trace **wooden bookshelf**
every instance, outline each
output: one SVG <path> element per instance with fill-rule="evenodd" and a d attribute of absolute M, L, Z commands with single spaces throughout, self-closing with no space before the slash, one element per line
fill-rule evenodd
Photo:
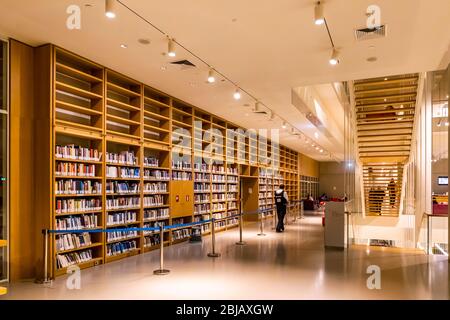
<path fill-rule="evenodd" d="M 165 231 L 162 240 L 158 232 L 93 233 L 93 228 L 123 229 L 185 223 L 216 218 L 216 231 L 226 230 L 237 226 L 238 218 L 229 218 L 242 210 L 272 207 L 274 203 L 274 190 L 283 182 L 291 200 L 299 200 L 299 158 L 297 152 L 258 136 L 256 131 L 242 129 L 234 124 L 121 74 L 55 46 L 49 45 L 37 50 L 51 53 L 45 56 L 50 67 L 48 101 L 52 101 L 49 109 L 42 107 L 42 116 L 51 122 L 50 153 L 39 160 L 44 164 L 51 164 L 48 168 L 49 183 L 43 182 L 42 189 L 51 195 L 50 205 L 44 197 L 40 208 L 52 207 L 50 212 L 43 212 L 43 220 L 53 229 L 75 225 L 85 228 L 87 240 L 75 246 L 61 246 L 60 235 L 51 236 L 50 255 L 51 275 L 65 274 L 68 266 L 73 264 L 84 268 L 124 258 L 159 248 L 160 240 L 167 246 L 187 240 L 192 232 L 191 227 Z M 255 192 L 241 209 L 241 180 L 245 188 L 251 187 Z M 202 225 L 203 234 L 210 232 L 209 225 Z M 41 144 L 49 144 L 48 137 L 43 135 Z M 61 262 L 61 255 L 66 255 L 67 264 Z M 87 193 L 75 192 L 79 189 L 86 189 Z"/>

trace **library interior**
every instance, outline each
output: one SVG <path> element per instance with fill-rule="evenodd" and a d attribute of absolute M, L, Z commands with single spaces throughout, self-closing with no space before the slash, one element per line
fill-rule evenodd
<path fill-rule="evenodd" d="M 185 1 L 97 0 L 0 0 L 0 300 L 46 299 L 449 299 L 448 159 L 450 68 L 450 2 L 446 0 L 359 0 L 353 1 L 335 0 Z"/>

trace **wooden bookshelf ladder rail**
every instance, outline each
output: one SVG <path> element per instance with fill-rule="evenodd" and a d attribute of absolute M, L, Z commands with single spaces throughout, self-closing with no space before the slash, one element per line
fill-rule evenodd
<path fill-rule="evenodd" d="M 161 223 L 159 226 L 160 230 L 160 268 L 152 272 L 156 275 L 166 275 L 170 273 L 170 270 L 166 269 L 164 269 L 164 227 Z"/>
<path fill-rule="evenodd" d="M 215 219 L 213 218 L 212 217 L 211 222 L 212 225 L 211 234 L 212 252 L 208 253 L 208 257 L 217 258 L 215 257 L 220 257 L 220 253 L 215 252 Z"/>

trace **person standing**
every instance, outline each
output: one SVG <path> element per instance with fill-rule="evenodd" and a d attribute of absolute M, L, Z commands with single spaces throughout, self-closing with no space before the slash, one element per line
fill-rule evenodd
<path fill-rule="evenodd" d="M 284 218 L 286 214 L 288 199 L 287 193 L 284 190 L 285 187 L 282 183 L 277 190 L 275 192 L 275 205 L 276 203 L 278 222 L 276 228 L 276 232 L 280 232 L 284 231 Z"/>
<path fill-rule="evenodd" d="M 395 208 L 396 200 L 396 184 L 394 179 L 392 177 L 391 179 L 387 187 L 387 188 L 389 195 L 390 202 L 391 208 Z"/>

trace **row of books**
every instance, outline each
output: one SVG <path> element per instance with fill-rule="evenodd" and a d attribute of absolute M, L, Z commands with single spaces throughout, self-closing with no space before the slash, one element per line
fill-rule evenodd
<path fill-rule="evenodd" d="M 227 204 L 227 208 L 228 210 L 237 209 L 237 203 L 235 202 L 228 202 Z"/>
<path fill-rule="evenodd" d="M 199 214 L 206 213 L 211 211 L 211 208 L 209 203 L 205 203 L 207 204 L 195 204 L 194 207 L 194 214 Z"/>
<path fill-rule="evenodd" d="M 154 222 L 150 222 L 144 223 L 144 228 L 160 228 L 162 226 L 163 228 L 166 224 L 165 221 L 156 221 Z M 144 231 L 143 234 L 146 235 L 151 234 L 157 232 L 161 232 L 159 231 Z"/>
<path fill-rule="evenodd" d="M 224 184 L 212 184 L 212 192 L 225 192 L 226 190 L 226 185 Z"/>
<path fill-rule="evenodd" d="M 111 232 L 107 232 L 107 242 L 114 241 L 130 238 L 139 236 L 137 231 L 109 231 Z"/>
<path fill-rule="evenodd" d="M 212 201 L 225 201 L 225 194 L 223 193 L 216 193 L 212 194 Z"/>
<path fill-rule="evenodd" d="M 190 162 L 182 161 L 178 161 L 172 160 L 172 169 L 179 170 L 191 170 L 192 168 L 191 164 Z"/>
<path fill-rule="evenodd" d="M 194 170 L 208 172 L 210 170 L 210 166 L 208 164 L 202 163 L 194 163 Z"/>
<path fill-rule="evenodd" d="M 74 216 L 76 217 L 71 216 L 67 217 L 59 218 L 56 219 L 56 230 L 78 230 L 90 228 L 94 228 L 98 227 L 98 216 L 93 214 L 92 215 Z"/>
<path fill-rule="evenodd" d="M 139 207 L 140 205 L 140 197 L 119 197 L 117 198 L 108 198 L 106 201 L 106 208 L 109 209 L 123 209 Z"/>
<path fill-rule="evenodd" d="M 227 174 L 231 174 L 236 175 L 238 174 L 238 168 L 228 167 L 227 168 Z"/>
<path fill-rule="evenodd" d="M 226 204 L 224 203 L 213 203 L 212 206 L 212 210 L 215 211 L 222 210 L 226 210 Z"/>
<path fill-rule="evenodd" d="M 126 212 L 121 212 L 109 213 L 107 219 L 107 226 L 111 226 L 115 225 L 128 223 L 132 223 L 137 221 L 137 213 L 134 211 L 124 211 Z"/>
<path fill-rule="evenodd" d="M 110 244 L 107 245 L 107 256 L 113 256 L 118 255 L 138 249 L 137 248 L 137 242 L 136 240 L 132 240 L 130 241 L 126 241 Z"/>
<path fill-rule="evenodd" d="M 194 201 L 198 203 L 203 202 L 210 202 L 210 195 L 208 194 L 195 194 L 194 197 Z"/>
<path fill-rule="evenodd" d="M 212 169 L 213 174 L 214 173 L 220 173 L 225 174 L 225 167 L 222 165 L 217 165 L 213 164 L 211 169 Z"/>
<path fill-rule="evenodd" d="M 153 235 L 146 236 L 144 239 L 144 245 L 145 247 L 149 247 L 154 246 L 160 244 L 160 235 L 158 234 L 151 234 Z"/>
<path fill-rule="evenodd" d="M 212 181 L 215 182 L 226 182 L 226 177 L 225 175 L 221 175 L 213 174 L 212 177 Z"/>
<path fill-rule="evenodd" d="M 210 180 L 210 174 L 202 173 L 194 173 L 194 177 L 195 181 L 202 181 L 209 182 Z"/>
<path fill-rule="evenodd" d="M 90 177 L 95 177 L 96 173 L 96 169 L 95 165 L 91 164 L 76 163 L 58 162 L 55 169 L 55 175 L 60 176 L 67 176 Z"/>
<path fill-rule="evenodd" d="M 107 182 L 106 183 L 106 193 L 139 193 L 140 189 L 140 187 L 139 183 L 120 182 L 116 181 L 109 181 Z"/>
<path fill-rule="evenodd" d="M 91 249 L 87 250 L 76 252 L 64 254 L 59 254 L 56 256 L 57 266 L 58 269 L 68 267 L 72 265 L 84 263 L 89 261 L 93 258 Z"/>
<path fill-rule="evenodd" d="M 161 170 L 148 169 L 144 169 L 144 179 L 153 180 L 170 180 L 170 178 L 169 171 Z"/>
<path fill-rule="evenodd" d="M 156 183 L 145 183 L 144 186 L 144 192 L 156 192 L 154 193 L 161 192 L 168 192 L 167 185 L 167 183 L 163 182 L 158 182 Z"/>
<path fill-rule="evenodd" d="M 59 180 L 55 182 L 55 194 L 58 195 L 82 194 L 88 195 L 95 194 L 102 194 L 102 183 L 88 180 L 74 180 L 70 179 L 68 180 Z"/>
<path fill-rule="evenodd" d="M 227 200 L 237 200 L 236 197 L 236 193 L 227 193 Z"/>
<path fill-rule="evenodd" d="M 227 183 L 238 183 L 238 178 L 234 176 L 228 176 Z"/>
<path fill-rule="evenodd" d="M 194 183 L 194 192 L 209 192 L 210 190 L 210 184 L 206 183 L 196 183 L 198 182 Z"/>
<path fill-rule="evenodd" d="M 180 171 L 179 172 L 175 171 L 173 172 L 172 173 L 172 179 L 174 180 L 183 181 L 187 181 L 192 180 L 192 173 L 188 172 L 184 172 Z"/>
<path fill-rule="evenodd" d="M 191 230 L 189 229 L 180 229 L 172 231 L 172 239 L 174 240 L 178 240 L 186 238 L 190 236 Z"/>
<path fill-rule="evenodd" d="M 228 192 L 237 192 L 238 190 L 238 186 L 236 185 L 228 185 Z"/>
<path fill-rule="evenodd" d="M 197 222 L 209 220 L 210 218 L 209 214 L 205 214 L 201 215 L 194 217 L 194 222 Z"/>
<path fill-rule="evenodd" d="M 133 151 L 129 152 L 130 151 L 123 151 L 119 153 L 114 153 L 106 152 L 106 161 L 107 163 L 116 164 L 137 165 L 139 161 L 137 155 L 136 157 Z"/>
<path fill-rule="evenodd" d="M 159 165 L 159 159 L 154 157 L 144 157 L 144 166 L 158 167 Z"/>
<path fill-rule="evenodd" d="M 56 209 L 56 214 L 65 213 L 75 213 L 80 212 L 80 213 L 92 211 L 101 210 L 102 208 L 102 204 L 101 199 L 59 199 L 55 201 Z"/>
<path fill-rule="evenodd" d="M 149 220 L 164 219 L 168 219 L 169 217 L 169 208 L 160 208 L 156 209 L 144 210 L 144 220 Z"/>
<path fill-rule="evenodd" d="M 62 146 L 60 145 L 56 145 L 55 150 L 55 158 L 66 159 L 78 160 L 93 161 L 101 161 L 102 153 L 95 149 L 82 147 L 83 146 L 77 146 L 73 144 L 69 145 Z"/>
<path fill-rule="evenodd" d="M 80 248 L 91 245 L 92 243 L 91 238 L 89 233 L 77 233 L 75 234 L 62 234 L 57 236 L 56 239 L 56 250 L 59 251 L 71 250 L 72 249 Z"/>
<path fill-rule="evenodd" d="M 109 178 L 140 178 L 140 170 L 139 168 L 119 167 L 111 166 L 107 166 L 106 169 L 106 176 Z"/>
<path fill-rule="evenodd" d="M 157 206 L 164 205 L 165 203 L 164 198 L 166 198 L 162 195 L 155 195 L 151 196 L 148 196 L 144 197 L 144 206 L 148 207 L 151 206 Z"/>

